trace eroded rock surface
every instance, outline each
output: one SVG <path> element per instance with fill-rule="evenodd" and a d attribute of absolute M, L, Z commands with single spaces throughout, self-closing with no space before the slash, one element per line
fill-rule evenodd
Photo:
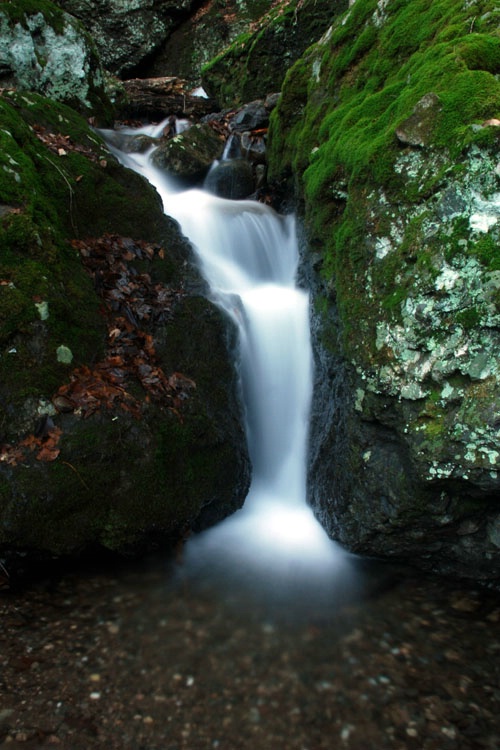
<path fill-rule="evenodd" d="M 67 13 L 62 12 L 57 6 L 47 2 L 42 5 L 38 3 L 26 3 L 22 5 L 3 3 L 0 12 L 0 84 L 4 87 L 14 87 L 20 90 L 36 91 L 52 99 L 74 105 L 78 108 L 95 108 L 103 96 L 103 76 L 93 43 L 81 23 Z"/>

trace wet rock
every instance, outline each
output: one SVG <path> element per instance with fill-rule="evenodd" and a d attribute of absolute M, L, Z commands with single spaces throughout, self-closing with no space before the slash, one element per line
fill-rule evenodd
<path fill-rule="evenodd" d="M 251 132 L 242 132 L 240 140 L 240 147 L 243 154 L 249 161 L 255 164 L 264 164 L 266 161 L 266 145 L 264 137 L 261 135 L 252 134 Z"/>
<path fill-rule="evenodd" d="M 195 182 L 203 178 L 214 161 L 222 155 L 224 143 L 217 133 L 207 124 L 201 124 L 191 127 L 186 131 L 163 143 L 159 146 L 152 156 L 152 161 L 155 166 L 164 169 L 171 174 L 184 180 Z"/>
<path fill-rule="evenodd" d="M 246 105 L 237 111 L 237 113 L 229 120 L 229 132 L 240 132 L 258 129 L 267 127 L 269 120 L 269 113 L 262 101 L 256 101 Z"/>
<path fill-rule="evenodd" d="M 254 192 L 255 185 L 252 168 L 249 162 L 243 159 L 232 159 L 218 163 L 215 167 L 211 169 L 206 178 L 204 184 L 204 188 L 210 192 L 221 197 L 231 199 L 237 200 L 246 198 Z"/>

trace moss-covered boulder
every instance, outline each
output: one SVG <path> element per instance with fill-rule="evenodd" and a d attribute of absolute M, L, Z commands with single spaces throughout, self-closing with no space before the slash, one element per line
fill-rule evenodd
<path fill-rule="evenodd" d="M 109 106 L 104 90 L 104 80 L 93 41 L 79 21 L 47 0 L 16 0 L 12 2 L 0 2 L 0 86 L 37 92 L 54 100 L 64 102 L 84 111 L 91 109 L 102 117 Z"/>
<path fill-rule="evenodd" d="M 271 123 L 269 158 L 270 179 L 294 187 L 303 214 L 305 267 L 314 291 L 313 333 L 317 365 L 311 442 L 310 499 L 330 534 L 355 551 L 409 560 L 429 568 L 484 579 L 500 577 L 500 387 L 499 383 L 500 265 L 500 127 L 500 56 L 499 11 L 494 2 L 468 3 L 452 0 L 383 3 L 357 0 L 289 72 Z"/>
<path fill-rule="evenodd" d="M 348 0 L 294 0 L 275 4 L 250 29 L 243 32 L 225 49 L 202 68 L 202 84 L 207 93 L 217 101 L 221 107 L 229 107 L 265 97 L 268 93 L 280 90 L 286 72 L 310 44 L 316 41 L 336 16 L 348 7 Z"/>
<path fill-rule="evenodd" d="M 222 156 L 224 148 L 224 140 L 209 124 L 204 123 L 194 125 L 186 130 L 170 139 L 163 140 L 152 155 L 152 163 L 157 167 L 164 170 L 169 174 L 177 178 L 186 184 L 195 184 L 202 181 L 214 161 Z"/>
<path fill-rule="evenodd" d="M 76 553 L 96 545 L 124 553 L 177 539 L 189 528 L 213 522 L 243 504 L 249 481 L 249 464 L 240 411 L 237 378 L 232 362 L 236 333 L 221 312 L 203 296 L 206 288 L 192 261 L 191 249 L 174 221 L 164 216 L 158 194 L 139 176 L 119 165 L 96 133 L 72 109 L 32 93 L 5 92 L 0 99 L 0 515 L 0 556 L 27 551 L 56 555 Z"/>

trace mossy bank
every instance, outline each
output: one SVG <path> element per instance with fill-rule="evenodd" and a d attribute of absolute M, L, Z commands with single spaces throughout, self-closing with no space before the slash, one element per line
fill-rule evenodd
<path fill-rule="evenodd" d="M 201 526 L 222 517 L 242 503 L 249 484 L 249 464 L 239 405 L 237 376 L 231 363 L 236 345 L 234 331 L 220 311 L 204 298 L 205 287 L 192 261 L 192 250 L 175 223 L 163 215 L 159 196 L 142 178 L 119 165 L 84 119 L 72 109 L 32 93 L 5 92 L 0 99 L 1 132 L 0 189 L 0 556 L 28 550 L 50 555 L 73 554 L 96 545 L 123 552 L 149 548 L 153 541 L 175 540 L 195 524 Z M 115 279 L 140 280 L 158 296 L 154 315 L 134 319 L 133 296 L 121 307 L 110 305 Z M 94 263 L 112 263 L 106 274 L 88 258 L 92 246 L 99 252 Z M 157 383 L 164 383 L 164 394 L 158 395 Z M 123 251 L 112 261 L 113 248 Z M 207 356 L 193 357 L 193 348 Z"/>
<path fill-rule="evenodd" d="M 500 12 L 494 2 L 355 0 L 347 12 L 333 23 L 287 74 L 281 98 L 270 125 L 270 178 L 294 189 L 303 220 L 304 270 L 313 289 L 313 332 L 317 366 L 311 445 L 311 501 L 331 535 L 358 552 L 402 558 L 441 571 L 487 579 L 500 576 L 499 374 L 500 282 Z"/>
<path fill-rule="evenodd" d="M 202 67 L 202 83 L 207 92 L 224 108 L 265 97 L 269 93 L 280 90 L 286 71 L 313 41 L 319 37 L 326 26 L 347 7 L 347 0 L 294 0 L 290 2 L 275 2 L 265 15 L 248 30 L 239 35 L 230 45 Z"/>

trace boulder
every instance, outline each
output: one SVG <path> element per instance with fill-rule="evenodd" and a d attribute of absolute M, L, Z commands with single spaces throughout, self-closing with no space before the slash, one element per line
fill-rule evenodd
<path fill-rule="evenodd" d="M 195 184 L 204 178 L 213 162 L 221 156 L 224 148 L 224 140 L 207 124 L 197 124 L 173 138 L 162 141 L 152 156 L 153 164 L 185 182 Z"/>
<path fill-rule="evenodd" d="M 238 110 L 229 122 L 229 128 L 230 132 L 241 132 L 264 128 L 267 128 L 269 121 L 269 111 L 264 105 L 264 101 L 258 100 L 257 101 L 246 104 Z"/>
<path fill-rule="evenodd" d="M 214 166 L 210 171 L 204 181 L 204 188 L 208 191 L 220 197 L 237 200 L 246 198 L 254 192 L 255 188 L 255 183 L 252 168 L 249 162 L 244 159 L 230 159 L 232 160 L 223 161 Z"/>
<path fill-rule="evenodd" d="M 84 0 L 61 0 L 59 5 L 82 22 L 95 41 L 102 62 L 108 71 L 123 77 L 134 71 L 144 60 L 155 52 L 179 22 L 179 18 L 187 18 L 194 4 L 192 0 L 178 0 L 159 3 L 155 0 L 99 0 L 89 3 Z"/>
<path fill-rule="evenodd" d="M 3 251 L 0 261 L 0 558 L 12 574 L 17 562 L 53 556 L 74 555 L 99 548 L 129 554 L 175 543 L 192 527 L 200 528 L 225 516 L 242 504 L 248 488 L 250 472 L 234 359 L 236 332 L 228 318 L 203 295 L 208 291 L 196 268 L 193 252 L 174 221 L 164 215 L 158 195 L 143 178 L 119 165 L 96 133 L 73 110 L 32 93 L 5 92 L 0 99 L 2 126 L 0 134 L 0 243 Z"/>
<path fill-rule="evenodd" d="M 316 368 L 310 441 L 309 500 L 331 536 L 356 553 L 407 561 L 433 571 L 492 582 L 500 579 L 500 548 L 498 542 L 500 483 L 500 372 L 498 360 L 500 316 L 500 186 L 498 168 L 499 130 L 490 123 L 500 111 L 500 83 L 495 75 L 500 53 L 494 2 L 487 2 L 480 18 L 469 19 L 468 10 L 457 0 L 435 17 L 424 2 L 401 5 L 380 2 L 376 8 L 354 4 L 290 70 L 271 122 L 268 145 L 269 181 L 295 189 L 298 206 L 303 208 L 302 271 L 312 289 L 312 325 Z"/>
<path fill-rule="evenodd" d="M 38 92 L 52 99 L 70 104 L 79 109 L 94 110 L 94 114 L 100 114 L 109 106 L 104 91 L 103 76 L 93 42 L 80 22 L 50 2 L 40 3 L 14 3 L 3 3 L 0 9 L 0 81 L 2 86 Z"/>

